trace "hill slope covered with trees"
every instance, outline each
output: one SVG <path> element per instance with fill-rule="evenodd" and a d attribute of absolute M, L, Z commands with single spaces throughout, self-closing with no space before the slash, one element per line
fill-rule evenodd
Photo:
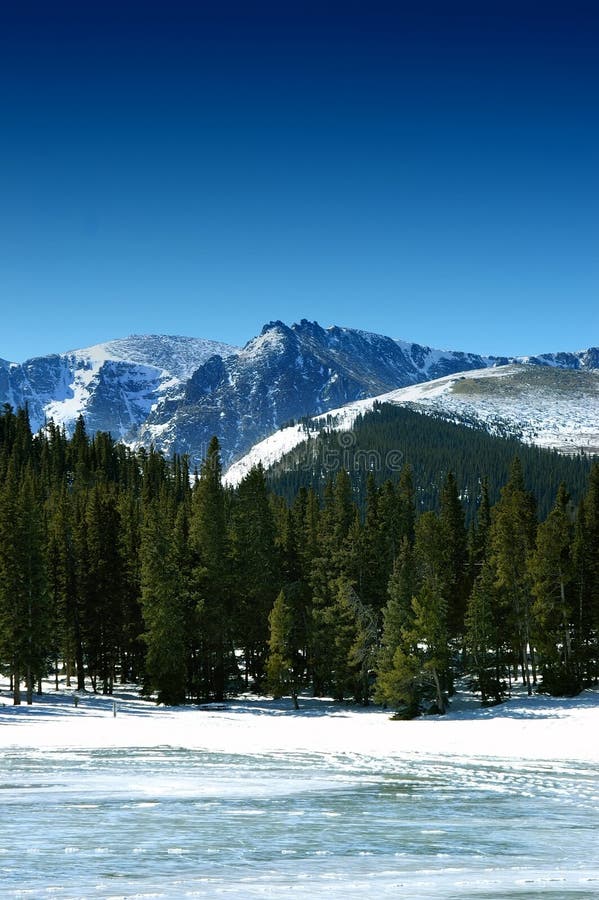
<path fill-rule="evenodd" d="M 450 471 L 436 471 L 437 501 L 426 509 L 416 491 L 413 467 L 404 462 L 395 481 L 366 476 L 363 502 L 343 466 L 324 485 L 321 498 L 312 487 L 300 486 L 289 501 L 269 490 L 263 470 L 254 468 L 234 492 L 222 486 L 218 441 L 212 441 L 200 472 L 191 480 L 185 458 L 166 459 L 152 450 L 134 452 L 102 433 L 89 437 L 80 419 L 71 439 L 51 424 L 34 437 L 25 411 L 5 408 L 0 418 L 0 665 L 11 678 L 17 703 L 23 686 L 28 702 L 45 675 L 65 669 L 74 687 L 111 693 L 116 681 L 137 681 L 164 703 L 219 699 L 248 687 L 297 698 L 302 690 L 367 703 L 371 698 L 411 715 L 428 706 L 443 712 L 457 676 L 467 675 L 486 703 L 506 697 L 514 677 L 555 693 L 574 693 L 599 678 L 599 466 L 593 466 L 577 506 L 570 501 L 568 484 L 555 490 L 550 513 L 539 521 L 536 499 L 528 484 L 529 469 L 516 458 L 494 503 L 484 480 L 478 482 L 468 526 L 457 477 Z"/>

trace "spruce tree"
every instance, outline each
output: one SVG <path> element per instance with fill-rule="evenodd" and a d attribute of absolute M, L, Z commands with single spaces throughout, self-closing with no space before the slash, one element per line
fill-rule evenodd
<path fill-rule="evenodd" d="M 81 612 L 78 601 L 77 576 L 77 562 L 74 535 L 71 496 L 64 485 L 54 498 L 49 510 L 48 539 L 48 566 L 49 586 L 55 626 L 53 632 L 55 664 L 58 671 L 59 660 L 65 665 L 67 686 L 71 686 L 71 676 L 76 673 L 78 691 L 85 689 L 85 680 L 81 618 Z"/>
<path fill-rule="evenodd" d="M 535 502 L 533 496 L 526 490 L 520 461 L 517 457 L 513 462 L 508 482 L 502 490 L 500 500 L 493 509 L 493 522 L 490 534 L 490 562 L 494 571 L 499 600 L 503 604 L 506 618 L 504 627 L 509 634 L 509 639 L 517 654 L 520 663 L 522 679 L 530 695 L 532 690 L 528 659 L 531 654 L 533 682 L 535 678 L 534 648 L 531 643 L 531 608 L 532 602 L 529 557 L 534 548 L 536 525 Z"/>
<path fill-rule="evenodd" d="M 235 635 L 238 646 L 244 647 L 246 680 L 250 677 L 258 688 L 264 676 L 269 637 L 269 615 L 276 597 L 281 578 L 278 554 L 275 544 L 275 531 L 263 467 L 259 465 L 251 470 L 238 487 L 230 531 L 233 572 L 233 589 L 235 604 Z M 293 533 L 290 521 L 286 530 L 289 556 L 293 553 Z M 286 521 L 290 515 L 287 510 Z"/>
<path fill-rule="evenodd" d="M 206 696 L 219 700 L 224 699 L 228 677 L 232 672 L 234 665 L 231 636 L 230 573 L 230 556 L 227 536 L 224 489 L 222 485 L 222 470 L 218 440 L 215 436 L 210 442 L 192 497 L 192 513 L 190 525 L 190 543 L 197 556 L 196 579 L 201 648 L 201 689 Z"/>
<path fill-rule="evenodd" d="M 187 641 L 185 599 L 181 589 L 181 574 L 173 555 L 173 521 L 167 504 L 152 500 L 145 507 L 141 538 L 141 605 L 145 630 L 143 637 L 147 647 L 145 686 L 147 691 L 156 691 L 157 702 L 172 705 L 184 703 L 186 696 L 187 668 Z"/>
<path fill-rule="evenodd" d="M 451 636 L 456 637 L 463 633 L 466 602 L 468 592 L 467 573 L 467 534 L 465 526 L 465 516 L 459 496 L 457 485 L 454 475 L 450 471 L 441 490 L 439 519 L 445 546 L 444 592 L 448 606 L 448 625 Z"/>
<path fill-rule="evenodd" d="M 96 484 L 88 494 L 85 509 L 85 545 L 86 553 L 85 566 L 84 631 L 89 673 L 97 690 L 97 678 L 101 681 L 102 693 L 112 694 L 121 652 L 123 609 L 124 568 L 119 539 L 121 525 L 115 495 L 102 484 Z"/>
<path fill-rule="evenodd" d="M 503 656 L 503 643 L 501 637 L 501 624 L 498 614 L 497 590 L 495 584 L 495 573 L 488 564 L 484 564 L 475 581 L 467 605 L 464 640 L 466 655 L 467 669 L 471 674 L 471 683 L 475 690 L 480 691 L 482 704 L 497 703 L 504 699 L 505 691 Z"/>
<path fill-rule="evenodd" d="M 427 574 L 418 593 L 413 599 L 413 623 L 404 631 L 404 639 L 411 648 L 411 653 L 418 661 L 417 679 L 420 695 L 425 699 L 433 698 L 435 710 L 442 715 L 446 709 L 446 692 L 444 688 L 449 682 L 450 655 L 449 650 L 449 636 L 447 622 L 447 604 L 438 578 Z"/>
<path fill-rule="evenodd" d="M 594 681 L 599 680 L 599 653 L 597 653 L 597 637 L 599 633 L 599 462 L 595 462 L 590 474 L 588 488 L 584 500 L 584 521 L 583 525 L 585 568 L 585 601 L 594 633 L 595 648 L 594 661 L 590 661 L 589 676 Z"/>
<path fill-rule="evenodd" d="M 575 616 L 573 584 L 575 572 L 572 554 L 573 535 L 574 531 L 570 509 L 570 498 L 563 483 L 559 489 L 554 507 L 547 519 L 538 527 L 535 550 L 529 560 L 534 602 L 532 607 L 536 644 L 541 654 L 541 666 L 544 688 L 553 693 L 577 693 L 580 689 L 580 661 L 575 658 L 572 637 L 572 630 Z"/>
<path fill-rule="evenodd" d="M 50 622 L 47 581 L 44 553 L 44 535 L 40 504 L 36 498 L 33 476 L 30 470 L 23 470 L 20 483 L 17 475 L 18 465 L 11 458 L 5 482 L 0 493 L 0 654 L 8 663 L 9 671 L 13 684 L 15 706 L 21 703 L 21 681 L 25 680 L 27 703 L 32 704 L 34 683 L 44 675 L 47 669 L 49 650 L 47 639 Z"/>
<path fill-rule="evenodd" d="M 269 651 L 266 668 L 266 677 L 267 685 L 275 698 L 279 698 L 290 692 L 294 709 L 299 710 L 298 696 L 303 680 L 305 668 L 305 660 L 302 653 L 304 639 L 302 625 L 298 617 L 298 608 L 291 598 L 282 590 L 277 597 L 269 615 Z"/>
<path fill-rule="evenodd" d="M 375 700 L 386 705 L 395 706 L 402 701 L 398 691 L 395 654 L 398 648 L 404 645 L 404 631 L 409 628 L 413 620 L 412 599 L 416 590 L 413 553 L 411 544 L 405 536 L 388 587 L 388 600 L 383 612 L 383 625 L 381 641 L 377 664 L 377 679 L 375 691 Z M 410 697 L 408 703 L 409 706 L 414 698 Z"/>

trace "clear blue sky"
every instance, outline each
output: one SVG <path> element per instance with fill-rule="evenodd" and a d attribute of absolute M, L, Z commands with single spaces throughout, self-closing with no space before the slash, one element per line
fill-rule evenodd
<path fill-rule="evenodd" d="M 269 319 L 315 318 L 321 323 L 354 326 L 436 346 L 511 354 L 599 345 L 599 15 L 596 3 L 533 4 L 502 2 L 453 3 L 310 2 L 128 2 L 30 3 L 0 3 L 0 357 L 16 360 L 82 346 L 131 333 L 189 334 L 244 344 Z"/>

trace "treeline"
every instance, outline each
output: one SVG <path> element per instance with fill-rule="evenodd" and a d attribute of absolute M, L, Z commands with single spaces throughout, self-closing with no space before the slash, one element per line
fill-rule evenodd
<path fill-rule="evenodd" d="M 491 504 L 486 483 L 479 484 L 476 518 L 467 526 L 456 477 L 446 474 L 436 510 L 419 511 L 411 468 L 404 467 L 396 484 L 368 479 L 362 511 L 347 471 L 340 469 L 319 497 L 312 488 L 300 488 L 291 503 L 269 491 L 262 468 L 253 469 L 235 491 L 222 487 L 218 441 L 212 440 L 200 471 L 191 478 L 185 458 L 166 459 L 152 450 L 131 451 L 102 432 L 89 437 L 80 418 L 71 439 L 51 423 L 40 434 L 32 435 L 26 411 L 6 408 L 0 416 L 0 666 L 11 679 L 17 704 L 23 684 L 28 702 L 48 673 L 63 671 L 72 685 L 111 693 L 117 681 L 138 683 L 164 703 L 217 700 L 248 687 L 297 698 L 301 690 L 367 703 L 373 698 L 410 716 L 427 707 L 443 711 L 457 676 L 468 676 L 486 703 L 502 700 L 515 677 L 554 693 L 574 693 L 599 679 L 599 465 L 593 467 L 583 499 L 575 509 L 564 486 L 560 487 L 549 516 L 539 524 L 534 497 L 525 484 L 519 460 L 515 460 L 497 503 Z"/>
<path fill-rule="evenodd" d="M 404 465 L 409 464 L 412 470 L 417 509 L 421 510 L 438 509 L 443 484 L 449 472 L 455 475 L 468 523 L 475 518 L 480 498 L 480 483 L 486 478 L 491 504 L 499 499 L 501 489 L 508 479 L 511 464 L 516 454 L 520 458 L 528 487 L 535 494 L 540 518 L 545 519 L 553 505 L 559 484 L 565 482 L 576 505 L 585 492 L 592 461 L 584 455 L 565 455 L 549 449 L 524 444 L 515 438 L 499 436 L 506 427 L 499 421 L 494 422 L 495 434 L 490 434 L 474 421 L 470 427 L 394 404 L 375 404 L 374 409 L 357 418 L 350 432 L 334 432 L 334 419 L 321 419 L 321 432 L 287 454 L 268 474 L 268 485 L 291 503 L 301 487 L 313 488 L 321 497 L 328 477 L 343 467 L 350 473 L 355 498 L 363 513 L 366 502 L 368 477 L 372 474 L 380 486 L 387 478 L 397 482 Z"/>

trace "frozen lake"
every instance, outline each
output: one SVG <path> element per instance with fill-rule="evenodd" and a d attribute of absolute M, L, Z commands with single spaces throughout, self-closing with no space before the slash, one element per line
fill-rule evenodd
<path fill-rule="evenodd" d="M 81 898 L 288 897 L 368 898 L 388 897 L 496 900 L 595 898 L 599 897 L 599 765 L 587 761 L 496 759 L 409 752 L 393 757 L 334 751 L 229 752 L 184 747 L 49 747 L 4 747 L 0 756 L 0 801 L 1 805 L 0 878 L 3 898 Z"/>

